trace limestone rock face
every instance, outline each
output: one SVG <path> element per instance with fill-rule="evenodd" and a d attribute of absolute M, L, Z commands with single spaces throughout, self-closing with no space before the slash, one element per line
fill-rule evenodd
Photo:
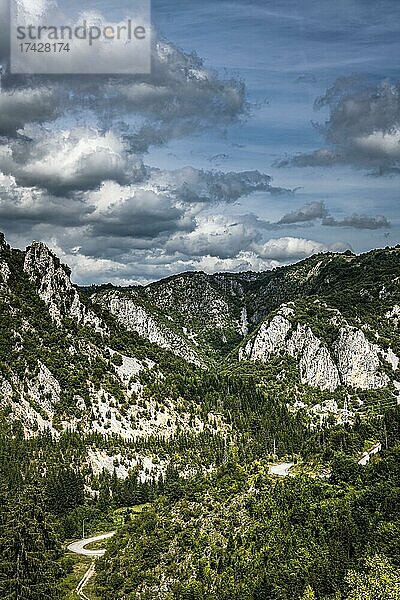
<path fill-rule="evenodd" d="M 274 355 L 285 351 L 285 344 L 287 336 L 291 328 L 291 323 L 282 315 L 276 315 L 270 322 L 266 322 L 262 324 L 256 337 L 248 342 L 245 348 L 241 350 L 241 359 L 248 358 L 253 361 L 260 360 L 266 362 Z"/>
<path fill-rule="evenodd" d="M 60 399 L 61 390 L 58 382 L 47 368 L 39 360 L 37 376 L 30 380 L 20 380 L 17 376 L 10 373 L 11 379 L 10 381 L 0 376 L 0 407 L 5 408 L 9 411 L 11 420 L 21 421 L 26 437 L 32 437 L 43 431 L 48 430 L 57 438 L 59 434 L 53 426 L 52 421 L 54 414 L 54 407 Z"/>
<path fill-rule="evenodd" d="M 397 303 L 392 309 L 385 314 L 385 316 L 387 319 L 392 321 L 396 327 L 398 326 L 400 319 L 400 307 Z"/>
<path fill-rule="evenodd" d="M 27 395 L 26 399 L 30 401 L 34 400 L 35 404 L 40 407 L 47 415 L 51 419 L 54 413 L 54 408 L 58 401 L 60 400 L 61 390 L 59 383 L 45 365 L 39 361 L 38 366 L 39 367 L 37 376 L 33 379 L 27 382 L 26 386 L 27 390 L 26 395 Z"/>
<path fill-rule="evenodd" d="M 361 330 L 349 326 L 345 323 L 338 327 L 338 336 L 336 341 L 329 347 L 320 340 L 312 331 L 312 327 L 305 324 L 295 323 L 294 310 L 286 305 L 281 307 L 279 313 L 270 320 L 265 321 L 260 327 L 257 333 L 239 352 L 239 360 L 247 360 L 268 362 L 273 355 L 288 355 L 296 359 L 298 363 L 302 383 L 310 385 L 325 390 L 333 391 L 342 385 L 365 390 L 370 389 L 377 389 L 388 385 L 390 377 L 380 372 L 381 364 L 379 354 L 385 358 L 386 354 L 378 347 L 371 344 Z M 393 356 L 385 359 L 394 365 Z M 334 322 L 338 324 L 337 316 Z"/>
<path fill-rule="evenodd" d="M 39 296 L 48 306 L 51 318 L 55 323 L 60 324 L 64 316 L 75 320 L 81 325 L 93 327 L 98 332 L 106 333 L 106 329 L 99 317 L 81 302 L 78 291 L 71 283 L 69 273 L 47 246 L 40 242 L 34 242 L 27 250 L 24 263 L 24 270 L 37 288 Z"/>
<path fill-rule="evenodd" d="M 297 328 L 293 333 L 288 343 L 288 348 L 289 354 L 299 360 L 299 364 L 302 383 L 317 387 L 321 389 L 333 391 L 340 385 L 340 379 L 338 369 L 335 364 L 327 347 L 323 345 L 319 339 L 314 335 L 310 327 L 298 324 Z"/>
<path fill-rule="evenodd" d="M 164 349 L 169 350 L 184 359 L 197 365 L 201 365 L 201 361 L 194 348 L 189 345 L 184 338 L 180 336 L 169 328 L 157 322 L 154 317 L 141 306 L 136 303 L 134 299 L 122 294 L 115 292 L 111 292 L 102 296 L 101 300 L 101 304 L 108 309 L 127 330 L 136 332 L 141 336 Z"/>
<path fill-rule="evenodd" d="M 0 260 L 0 285 L 2 284 L 6 284 L 8 281 L 10 274 L 10 270 L 6 261 Z"/>
<path fill-rule="evenodd" d="M 385 375 L 379 373 L 380 363 L 379 357 L 377 351 L 366 338 L 362 331 L 348 326 L 340 329 L 339 337 L 335 345 L 338 365 L 340 371 L 343 384 L 356 388 L 365 389 L 375 389 L 383 387 L 388 384 L 389 378 Z"/>

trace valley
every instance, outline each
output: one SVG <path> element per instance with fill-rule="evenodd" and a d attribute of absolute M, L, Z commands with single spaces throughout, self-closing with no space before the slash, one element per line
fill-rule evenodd
<path fill-rule="evenodd" d="M 2 506 L 0 548 L 5 552 L 0 581 L 0 589 L 14 560 L 12 539 L 24 535 L 26 569 L 21 576 L 21 587 L 38 560 L 43 566 L 40 578 L 32 582 L 37 598 L 72 598 L 74 564 L 62 545 L 81 536 L 83 521 L 89 537 L 116 530 L 89 581 L 95 600 L 249 599 L 300 600 L 307 598 L 354 600 L 344 579 L 371 560 L 375 568 L 396 578 L 398 524 L 400 348 L 400 247 L 388 248 L 361 255 L 328 253 L 316 255 L 297 264 L 261 273 L 218 274 L 186 273 L 144 286 L 121 288 L 109 284 L 79 288 L 71 282 L 70 271 L 45 244 L 34 242 L 24 251 L 13 249 L 0 235 L 0 461 Z M 21 528 L 12 529 L 17 513 Z M 381 451 L 368 453 L 379 444 Z"/>

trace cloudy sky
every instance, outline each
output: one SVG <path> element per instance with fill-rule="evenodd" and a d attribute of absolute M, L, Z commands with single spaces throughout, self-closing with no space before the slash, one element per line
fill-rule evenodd
<path fill-rule="evenodd" d="M 75 282 L 141 283 L 188 270 L 220 271 L 261 270 L 296 261 L 319 251 L 352 249 L 357 252 L 400 243 L 399 202 L 400 164 L 400 90 L 398 58 L 400 54 L 400 2 L 392 0 L 152 0 L 154 29 L 153 64 L 151 76 L 17 77 L 7 73 L 7 31 L 0 32 L 0 62 L 3 66 L 0 97 L 0 228 L 13 245 L 23 248 L 34 239 L 46 241 L 72 268 Z M 69 11 L 95 13 L 114 23 L 130 15 L 128 0 L 68 0 Z M 24 0 L 34 12 L 44 12 L 55 3 L 47 0 Z M 7 0 L 0 0 L 0 24 L 7 26 Z"/>

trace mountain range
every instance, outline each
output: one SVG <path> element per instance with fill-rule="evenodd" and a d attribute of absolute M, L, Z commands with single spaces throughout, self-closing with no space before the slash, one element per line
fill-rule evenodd
<path fill-rule="evenodd" d="M 376 250 L 364 255 L 325 253 L 265 273 L 185 273 L 144 286 L 116 287 L 109 284 L 79 288 L 71 282 L 71 272 L 44 243 L 34 242 L 23 251 L 11 248 L 0 235 L 0 467 L 5 516 L 1 522 L 0 549 L 8 557 L 2 569 L 12 573 L 17 559 L 8 548 L 19 548 L 20 539 L 45 540 L 63 566 L 46 555 L 46 579 L 37 583 L 56 597 L 73 598 L 74 565 L 66 560 L 51 525 L 63 542 L 81 536 L 82 523 L 91 534 L 118 529 L 104 557 L 96 563 L 96 575 L 86 597 L 151 599 L 224 600 L 365 598 L 346 594 L 353 577 L 372 577 L 370 586 L 396 587 L 398 547 L 400 292 L 400 247 Z M 45 556 L 39 547 L 32 560 Z M 14 530 L 16 510 L 21 529 Z"/>
<path fill-rule="evenodd" d="M 8 407 L 13 418 L 22 420 L 28 434 L 46 428 L 59 432 L 66 427 L 119 435 L 128 439 L 150 433 L 169 437 L 178 428 L 187 427 L 192 418 L 189 405 L 177 407 L 165 397 L 169 410 L 160 414 L 146 390 L 150 381 L 181 370 L 188 372 L 237 369 L 252 364 L 267 364 L 289 360 L 299 378 L 296 397 L 287 400 L 293 404 L 303 400 L 304 390 L 338 393 L 364 403 L 357 392 L 382 391 L 395 400 L 400 390 L 399 362 L 400 346 L 398 327 L 400 316 L 400 247 L 382 249 L 358 256 L 351 253 L 316 255 L 297 264 L 262 273 L 214 274 L 186 273 L 147 285 L 122 288 L 107 285 L 78 288 L 70 282 L 70 271 L 44 243 L 34 242 L 24 251 L 10 248 L 2 235 L 0 241 L 1 313 L 0 402 Z M 199 421 L 194 428 L 208 427 Z"/>

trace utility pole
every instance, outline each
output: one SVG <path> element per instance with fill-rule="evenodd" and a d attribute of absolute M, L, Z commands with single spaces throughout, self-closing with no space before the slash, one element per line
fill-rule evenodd
<path fill-rule="evenodd" d="M 349 414 L 348 403 L 348 399 L 346 398 L 344 402 L 343 419 L 344 424 L 348 424 L 349 422 Z"/>
<path fill-rule="evenodd" d="M 227 444 L 226 438 L 224 438 L 224 446 L 223 459 L 223 463 L 225 466 L 228 462 L 228 459 Z"/>
<path fill-rule="evenodd" d="M 83 519 L 82 526 L 82 539 L 85 539 L 85 519 Z"/>

